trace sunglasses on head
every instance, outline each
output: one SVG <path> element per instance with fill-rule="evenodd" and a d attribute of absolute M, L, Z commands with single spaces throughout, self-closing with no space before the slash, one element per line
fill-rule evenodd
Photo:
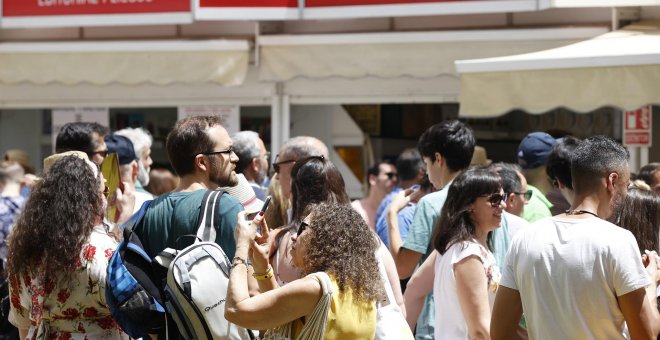
<path fill-rule="evenodd" d="M 492 193 L 494 194 L 484 195 L 479 196 L 482 197 L 486 197 L 488 202 L 489 202 L 492 207 L 499 207 L 501 203 L 502 202 L 506 200 L 506 195 L 498 193 Z"/>

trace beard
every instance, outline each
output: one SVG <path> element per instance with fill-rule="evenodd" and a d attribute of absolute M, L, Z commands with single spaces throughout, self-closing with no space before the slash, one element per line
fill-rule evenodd
<path fill-rule="evenodd" d="M 619 225 L 621 213 L 624 203 L 626 196 L 626 192 L 619 192 L 613 197 L 611 205 L 611 215 L 606 219 L 610 222 L 614 224 Z"/>
<path fill-rule="evenodd" d="M 260 185 L 265 181 L 267 174 L 268 170 L 267 168 L 262 170 L 261 170 L 259 174 L 258 173 L 258 178 L 256 178 L 256 183 Z"/>
<path fill-rule="evenodd" d="M 227 167 L 233 167 L 231 163 L 227 164 L 224 168 L 217 159 L 213 159 L 211 162 L 209 178 L 210 182 L 214 183 L 220 187 L 232 187 L 238 185 L 238 178 L 233 170 L 228 174 L 226 174 Z"/>
<path fill-rule="evenodd" d="M 149 184 L 150 179 L 149 176 L 150 168 L 145 168 L 143 163 L 141 162 L 143 161 L 138 161 L 138 172 L 137 179 L 142 186 L 145 187 Z"/>

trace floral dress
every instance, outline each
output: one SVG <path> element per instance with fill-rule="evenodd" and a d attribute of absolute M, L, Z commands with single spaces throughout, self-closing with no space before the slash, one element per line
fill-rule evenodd
<path fill-rule="evenodd" d="M 10 294 L 11 308 L 9 318 L 10 322 L 20 329 L 29 329 L 28 339 L 35 339 L 39 333 L 48 332 L 50 339 L 115 339 L 128 338 L 113 320 L 105 301 L 105 284 L 108 262 L 117 246 L 117 242 L 109 236 L 104 226 L 95 226 L 87 243 L 84 244 L 76 263 L 76 268 L 66 284 L 60 285 L 51 281 L 44 282 L 41 275 L 25 272 L 10 276 Z"/>

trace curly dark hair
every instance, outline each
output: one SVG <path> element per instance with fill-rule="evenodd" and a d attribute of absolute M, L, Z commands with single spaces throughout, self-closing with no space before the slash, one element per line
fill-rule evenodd
<path fill-rule="evenodd" d="M 299 268 L 306 275 L 323 270 L 337 280 L 338 287 L 341 293 L 349 286 L 352 290 L 355 300 L 370 303 L 381 299 L 385 294 L 378 267 L 376 252 L 380 245 L 376 237 L 370 230 L 361 216 L 350 205 L 330 204 L 323 204 L 316 205 L 311 213 L 311 222 L 308 228 L 310 237 L 306 237 L 307 250 L 303 268 Z"/>
<path fill-rule="evenodd" d="M 486 168 L 469 168 L 458 175 L 449 188 L 446 200 L 441 212 L 441 214 L 434 227 L 433 246 L 440 254 L 444 254 L 451 245 L 474 238 L 476 231 L 470 212 L 470 204 L 474 202 L 478 197 L 499 192 L 502 188 L 500 176 L 495 172 Z M 488 243 L 490 243 L 491 233 L 488 233 Z M 492 252 L 492 244 L 489 245 Z"/>
<path fill-rule="evenodd" d="M 44 272 L 47 280 L 67 279 L 73 271 L 83 245 L 90 235 L 96 223 L 101 222 L 103 215 L 103 201 L 99 192 L 100 178 L 96 176 L 86 161 L 74 156 L 67 156 L 55 162 L 42 179 L 35 186 L 8 239 L 8 272 L 12 275 L 28 272 Z"/>

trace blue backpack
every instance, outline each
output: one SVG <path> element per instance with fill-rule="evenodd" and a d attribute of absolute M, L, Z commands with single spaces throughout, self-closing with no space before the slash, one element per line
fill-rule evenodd
<path fill-rule="evenodd" d="M 140 222 L 151 202 L 147 201 L 142 206 L 124 225 L 124 238 L 112 256 L 107 269 L 106 288 L 106 300 L 113 318 L 126 334 L 133 338 L 142 338 L 149 339 L 149 334 L 161 333 L 166 326 L 166 313 L 162 290 L 163 284 L 167 269 L 160 266 L 151 259 L 144 249 L 140 240 L 137 235 L 133 233 L 134 228 Z"/>

